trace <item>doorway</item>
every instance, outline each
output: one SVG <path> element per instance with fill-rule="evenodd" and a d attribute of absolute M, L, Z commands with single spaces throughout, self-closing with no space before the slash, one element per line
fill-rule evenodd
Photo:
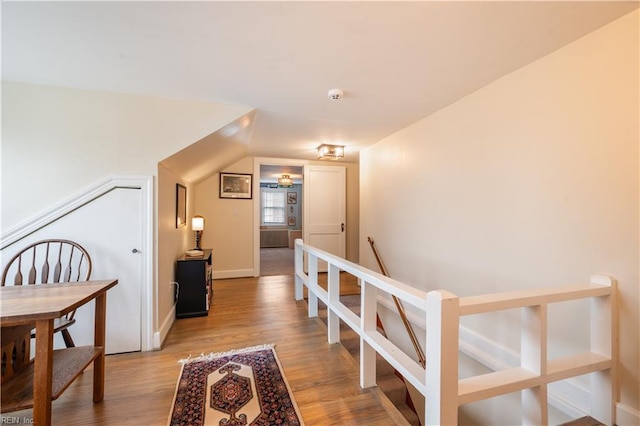
<path fill-rule="evenodd" d="M 301 238 L 302 232 L 302 197 L 303 167 L 296 165 L 260 164 L 259 195 L 259 215 L 260 221 L 259 234 L 260 260 L 259 275 L 264 276 L 293 274 L 294 270 L 293 242 L 295 238 Z"/>

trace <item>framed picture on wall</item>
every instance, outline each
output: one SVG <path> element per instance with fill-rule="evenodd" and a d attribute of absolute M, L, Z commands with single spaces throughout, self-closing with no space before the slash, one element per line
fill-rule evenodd
<path fill-rule="evenodd" d="M 287 192 L 287 203 L 290 204 L 296 204 L 297 202 L 297 193 L 295 192 Z"/>
<path fill-rule="evenodd" d="M 220 189 L 219 198 L 244 199 L 252 199 L 252 174 L 226 173 L 220 173 Z"/>
<path fill-rule="evenodd" d="M 178 228 L 186 225 L 186 221 L 187 189 L 184 185 L 176 184 L 176 228 Z"/>
<path fill-rule="evenodd" d="M 295 216 L 289 216 L 288 219 L 288 226 L 295 226 L 296 222 L 296 220 Z"/>

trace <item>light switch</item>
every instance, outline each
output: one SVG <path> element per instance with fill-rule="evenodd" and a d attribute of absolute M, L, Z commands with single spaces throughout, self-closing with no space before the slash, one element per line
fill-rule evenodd
<path fill-rule="evenodd" d="M 233 216 L 238 216 L 239 214 L 239 209 L 237 208 L 233 208 Z"/>

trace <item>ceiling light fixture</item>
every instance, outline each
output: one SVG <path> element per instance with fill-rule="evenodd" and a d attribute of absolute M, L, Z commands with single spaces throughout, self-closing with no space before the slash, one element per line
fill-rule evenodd
<path fill-rule="evenodd" d="M 284 174 L 279 178 L 278 179 L 278 186 L 281 187 L 293 187 L 293 181 L 289 174 Z"/>
<path fill-rule="evenodd" d="M 318 159 L 323 160 L 327 159 L 336 160 L 344 157 L 344 146 L 327 144 L 323 144 L 318 147 Z"/>

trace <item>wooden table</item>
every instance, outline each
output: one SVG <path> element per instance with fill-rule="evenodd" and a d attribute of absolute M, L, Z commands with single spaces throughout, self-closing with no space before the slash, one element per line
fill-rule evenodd
<path fill-rule="evenodd" d="M 51 401 L 59 397 L 62 393 L 89 364 L 93 361 L 93 402 L 101 402 L 104 395 L 105 356 L 104 351 L 106 322 L 106 291 L 118 283 L 116 279 L 110 280 L 55 284 L 0 287 L 0 323 L 3 340 L 20 330 L 30 330 L 35 325 L 36 333 L 35 360 L 20 369 L 1 386 L 1 409 L 3 413 L 33 407 L 34 424 L 39 425 L 51 425 Z M 95 320 L 94 345 L 81 347 L 53 350 L 53 338 L 54 320 L 85 304 L 95 298 Z"/>

